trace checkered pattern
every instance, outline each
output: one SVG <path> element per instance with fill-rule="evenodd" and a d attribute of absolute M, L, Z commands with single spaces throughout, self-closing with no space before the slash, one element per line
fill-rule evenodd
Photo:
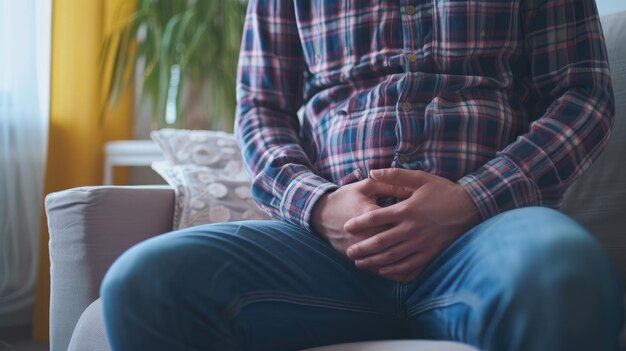
<path fill-rule="evenodd" d="M 608 138 L 614 112 L 612 88 L 602 32 L 593 0 L 384 0 L 250 0 L 244 31 L 238 71 L 236 133 L 253 180 L 252 192 L 259 205 L 274 216 L 308 228 L 311 210 L 320 196 L 344 184 L 364 179 L 371 169 L 398 167 L 423 170 L 456 181 L 468 190 L 485 219 L 508 209 L 534 205 L 557 207 L 565 190 L 602 150 Z M 300 123 L 297 111 L 303 106 L 303 119 Z"/>

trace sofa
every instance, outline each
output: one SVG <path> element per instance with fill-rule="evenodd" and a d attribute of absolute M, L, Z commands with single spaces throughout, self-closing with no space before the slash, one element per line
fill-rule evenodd
<path fill-rule="evenodd" d="M 51 351 L 74 350 L 87 351 L 108 350 L 98 297 L 100 283 L 107 269 L 120 254 L 133 245 L 153 236 L 170 231 L 172 227 L 175 197 L 175 191 L 167 186 L 96 186 L 71 189 L 47 195 L 45 203 L 50 237 L 49 243 L 51 284 L 50 323 L 50 347 Z M 616 117 L 611 138 L 603 154 L 570 188 L 560 209 L 586 227 L 603 244 L 616 266 L 622 282 L 626 282 L 626 156 L 626 54 L 626 11 L 605 16 L 601 19 L 607 43 L 616 100 Z M 357 351 L 372 350 L 453 351 L 474 350 L 466 345 L 437 341 L 399 340 L 356 343 L 315 348 L 316 351 Z"/>

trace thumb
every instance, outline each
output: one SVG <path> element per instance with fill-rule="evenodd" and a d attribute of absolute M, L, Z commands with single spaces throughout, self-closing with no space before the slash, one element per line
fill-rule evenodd
<path fill-rule="evenodd" d="M 412 189 L 416 189 L 422 186 L 428 182 L 430 174 L 423 171 L 395 168 L 389 168 L 385 169 L 379 169 L 370 171 L 371 178 L 377 181 L 392 185 L 411 188 Z"/>

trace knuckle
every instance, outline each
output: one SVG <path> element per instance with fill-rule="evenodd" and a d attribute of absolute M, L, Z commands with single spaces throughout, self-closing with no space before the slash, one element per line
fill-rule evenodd
<path fill-rule="evenodd" d="M 405 198 L 409 196 L 413 193 L 412 192 L 407 190 L 408 189 L 404 186 L 397 185 L 393 185 L 393 190 L 392 190 L 395 196 L 401 198 Z"/>
<path fill-rule="evenodd" d="M 374 237 L 373 240 L 374 245 L 379 246 L 383 246 L 385 245 L 387 241 L 385 237 L 379 235 L 379 236 Z"/>
<path fill-rule="evenodd" d="M 395 216 L 401 216 L 405 215 L 407 211 L 407 207 L 406 205 L 402 203 L 398 203 L 397 206 L 395 206 L 392 212 L 392 215 Z"/>
<path fill-rule="evenodd" d="M 386 261 L 392 261 L 397 258 L 397 254 L 392 250 L 388 250 L 384 252 L 383 257 Z"/>
<path fill-rule="evenodd" d="M 372 212 L 380 208 L 376 205 L 372 203 L 368 203 L 365 207 L 366 211 L 368 212 Z"/>
<path fill-rule="evenodd" d="M 416 178 L 425 178 L 431 175 L 427 172 L 422 170 L 417 170 L 415 174 Z"/>
<path fill-rule="evenodd" d="M 371 212 L 367 212 L 365 216 L 365 221 L 369 224 L 375 223 L 377 217 L 374 212 L 370 211 Z"/>
<path fill-rule="evenodd" d="M 368 178 L 361 181 L 360 181 L 350 184 L 349 185 L 353 186 L 357 191 L 361 192 L 365 192 L 371 185 L 371 179 Z"/>
<path fill-rule="evenodd" d="M 405 275 L 409 273 L 410 273 L 411 267 L 406 263 L 399 263 L 397 267 L 397 271 L 402 274 Z"/>

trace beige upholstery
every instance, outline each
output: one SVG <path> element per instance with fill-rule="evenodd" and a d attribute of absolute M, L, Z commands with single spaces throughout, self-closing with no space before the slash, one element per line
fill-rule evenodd
<path fill-rule="evenodd" d="M 51 264 L 50 345 L 52 351 L 66 350 L 77 321 L 87 306 L 99 297 L 99 286 L 105 272 L 116 258 L 129 247 L 154 235 L 166 232 L 171 229 L 174 204 L 174 191 L 168 187 L 83 187 L 50 194 L 46 198 L 46 207 L 50 237 L 49 250 Z"/>
<path fill-rule="evenodd" d="M 102 317 L 102 311 L 101 300 L 97 299 L 87 307 L 76 324 L 68 349 L 68 351 L 106 351 L 110 350 L 105 330 L 104 321 Z"/>
<path fill-rule="evenodd" d="M 476 349 L 469 346 L 456 343 L 437 341 L 426 341 L 404 340 L 396 340 L 392 341 L 384 341 L 362 342 L 344 344 L 312 348 L 303 351 L 405 351 L 409 350 L 424 351 L 476 351 Z"/>
<path fill-rule="evenodd" d="M 614 90 L 616 114 L 611 136 L 605 150 L 589 169 L 568 189 L 561 211 L 573 217 L 604 243 L 606 248 L 616 265 L 623 282 L 626 282 L 626 35 L 626 11 L 602 17 L 602 23 L 606 41 Z"/>

